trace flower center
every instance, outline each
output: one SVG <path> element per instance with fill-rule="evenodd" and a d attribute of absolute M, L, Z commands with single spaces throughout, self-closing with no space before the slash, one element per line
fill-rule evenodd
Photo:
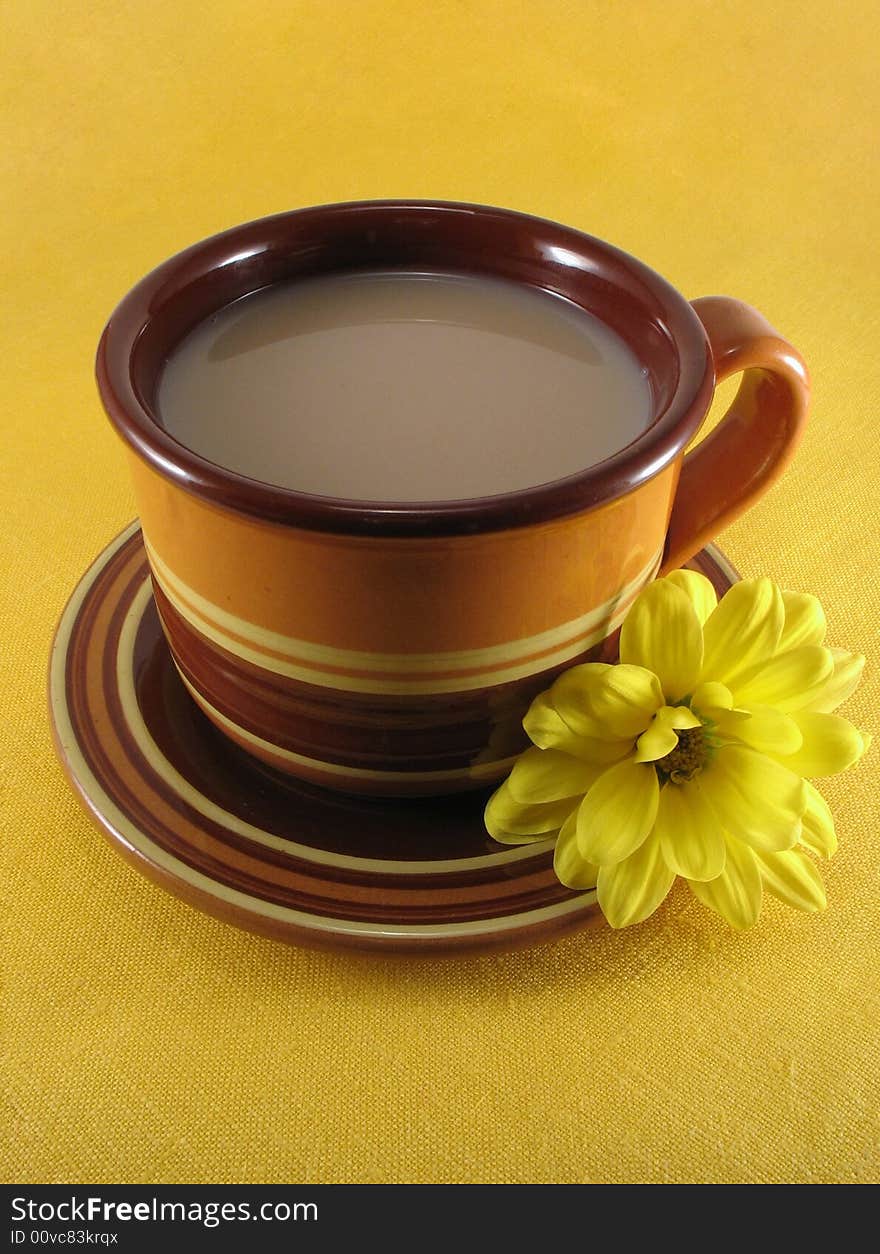
<path fill-rule="evenodd" d="M 656 761 L 655 765 L 663 778 L 673 783 L 689 782 L 708 762 L 710 746 L 704 733 L 705 729 L 701 727 L 678 731 L 678 744 L 672 751 Z"/>

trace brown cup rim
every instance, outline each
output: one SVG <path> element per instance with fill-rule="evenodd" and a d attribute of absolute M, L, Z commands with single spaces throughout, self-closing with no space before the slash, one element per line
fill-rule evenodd
<path fill-rule="evenodd" d="M 131 449 L 159 474 L 186 491 L 214 505 L 274 523 L 325 532 L 367 536 L 436 536 L 478 533 L 537 524 L 587 511 L 632 491 L 670 466 L 686 447 L 706 415 L 714 386 L 714 368 L 706 334 L 694 309 L 674 287 L 645 264 L 605 241 L 546 219 L 486 205 L 430 200 L 372 200 L 331 204 L 279 213 L 237 226 L 192 245 L 152 270 L 122 299 L 106 325 L 97 350 L 96 375 L 101 399 L 114 428 Z M 333 229 L 342 263 L 324 267 L 331 270 L 378 263 L 372 251 L 377 235 L 408 240 L 407 232 L 429 239 L 479 231 L 484 251 L 457 268 L 477 273 L 499 237 L 515 242 L 521 266 L 530 266 L 540 285 L 588 305 L 589 290 L 602 290 L 607 301 L 620 291 L 644 308 L 657 341 L 664 337 L 668 345 L 667 397 L 651 425 L 637 439 L 607 459 L 557 480 L 509 493 L 451 501 L 363 501 L 313 495 L 255 480 L 211 462 L 177 441 L 161 425 L 150 398 L 166 354 L 145 351 L 150 334 L 173 320 L 178 328 L 170 347 L 198 322 L 229 301 L 272 282 L 304 273 L 302 257 L 311 259 L 319 249 L 322 232 Z M 505 273 L 487 265 L 486 273 Z M 456 268 L 448 262 L 435 268 Z"/>

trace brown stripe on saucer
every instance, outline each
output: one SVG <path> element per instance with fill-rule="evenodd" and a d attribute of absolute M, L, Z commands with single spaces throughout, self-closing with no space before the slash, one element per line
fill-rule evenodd
<path fill-rule="evenodd" d="M 539 869 L 523 866 L 521 875 L 504 884 L 490 883 L 491 902 L 486 905 L 485 878 L 468 876 L 449 889 L 440 876 L 435 882 L 423 881 L 419 898 L 383 876 L 381 886 L 377 888 L 376 875 L 337 873 L 332 882 L 328 899 L 327 886 L 302 859 L 275 856 L 271 877 L 266 877 L 264 849 L 255 854 L 253 841 L 230 841 L 223 826 L 196 813 L 185 799 L 154 777 L 149 806 L 145 806 L 137 790 L 137 781 L 149 784 L 116 685 L 111 681 L 105 688 L 105 700 L 120 744 L 126 749 L 125 759 L 117 765 L 128 805 L 145 831 L 188 865 L 234 888 L 283 904 L 292 892 L 309 912 L 329 915 L 339 911 L 340 885 L 344 882 L 346 917 L 376 919 L 376 907 L 380 908 L 379 918 L 392 921 L 415 914 L 429 920 L 455 902 L 462 918 L 470 917 L 472 902 L 481 918 L 487 908 L 492 914 L 509 908 L 508 902 L 516 902 L 516 909 L 526 909 L 537 899 L 544 900 L 552 883 L 552 874 L 544 864 Z M 119 648 L 119 638 L 126 606 L 110 621 L 104 653 L 105 668 L 113 664 Z M 167 680 L 174 681 L 165 649 L 160 651 L 170 672 Z"/>
<path fill-rule="evenodd" d="M 503 948 L 538 943 L 585 925 L 593 915 L 594 893 L 569 893 L 555 878 L 547 845 L 505 849 L 488 839 L 481 822 L 485 792 L 422 802 L 361 798 L 321 790 L 266 769 L 228 743 L 195 708 L 172 663 L 148 589 L 146 564 L 138 530 L 130 529 L 83 579 L 60 623 L 53 652 L 50 686 L 54 730 L 61 760 L 90 815 L 137 869 L 210 914 L 285 941 L 320 947 L 424 953 Z"/>

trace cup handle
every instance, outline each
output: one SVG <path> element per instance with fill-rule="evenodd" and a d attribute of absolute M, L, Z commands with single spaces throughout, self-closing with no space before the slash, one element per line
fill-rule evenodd
<path fill-rule="evenodd" d="M 661 575 L 682 565 L 766 491 L 787 466 L 801 438 L 809 402 L 809 375 L 801 355 L 753 307 L 729 297 L 713 296 L 691 302 L 706 330 L 715 367 L 716 383 L 741 371 L 744 376 L 733 402 L 717 427 L 684 459 L 669 525 Z"/>

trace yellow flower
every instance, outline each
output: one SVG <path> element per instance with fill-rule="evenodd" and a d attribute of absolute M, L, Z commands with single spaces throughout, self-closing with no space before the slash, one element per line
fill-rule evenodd
<path fill-rule="evenodd" d="M 554 867 L 561 882 L 574 889 L 597 887 L 598 904 L 614 928 L 642 921 L 658 908 L 678 875 L 687 880 L 696 897 L 739 929 L 757 921 L 764 889 L 802 911 L 825 908 L 822 879 L 808 852 L 830 857 L 837 846 L 832 816 L 819 792 L 805 777 L 829 776 L 856 763 L 870 739 L 833 712 L 856 688 L 865 659 L 824 645 L 826 618 L 816 597 L 781 590 L 767 578 L 740 581 L 718 602 L 710 581 L 698 573 L 678 571 L 649 585 L 638 597 L 621 628 L 619 665 L 587 664 L 571 668 L 532 703 L 523 724 L 535 747 L 524 751 L 485 809 L 486 828 L 498 842 L 517 844 L 556 837 Z"/>

